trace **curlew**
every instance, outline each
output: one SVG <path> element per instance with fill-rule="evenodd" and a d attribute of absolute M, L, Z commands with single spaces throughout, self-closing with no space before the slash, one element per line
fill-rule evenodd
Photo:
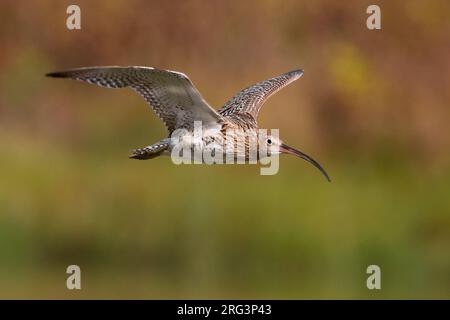
<path fill-rule="evenodd" d="M 200 141 L 191 139 L 180 139 L 193 149 L 197 146 L 201 149 L 215 148 L 215 152 L 220 149 L 226 155 L 232 153 L 232 157 L 236 159 L 238 153 L 242 151 L 245 159 L 249 159 L 248 148 L 241 150 L 234 148 L 223 148 L 221 142 L 231 139 L 236 139 L 236 135 L 228 135 L 227 132 L 241 132 L 248 137 L 250 133 L 256 136 L 258 131 L 257 116 L 264 102 L 271 96 L 303 75 L 303 70 L 294 70 L 255 84 L 239 92 L 220 109 L 216 111 L 206 102 L 190 80 L 185 74 L 178 72 L 138 66 L 122 67 L 114 66 L 110 67 L 95 67 L 81 68 L 58 72 L 47 73 L 48 77 L 67 78 L 82 81 L 108 88 L 123 88 L 130 87 L 143 97 L 153 110 L 164 123 L 170 136 L 144 148 L 135 149 L 129 158 L 143 160 L 150 159 L 163 155 L 170 155 L 175 147 L 173 133 L 182 129 L 184 134 L 192 136 L 196 122 L 200 122 L 207 133 L 201 136 Z M 319 169 L 329 182 L 329 176 L 320 164 L 311 157 L 304 153 L 283 143 L 276 135 L 266 135 L 263 140 L 257 139 L 258 148 L 264 148 L 271 151 L 264 154 L 257 152 L 257 158 L 285 153 L 294 155 L 307 161 Z"/>

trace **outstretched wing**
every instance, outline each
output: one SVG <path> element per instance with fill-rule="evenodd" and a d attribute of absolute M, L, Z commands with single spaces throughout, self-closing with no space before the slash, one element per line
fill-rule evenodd
<path fill-rule="evenodd" d="M 59 72 L 54 72 L 46 75 L 52 77 L 69 78 L 90 83 L 109 88 L 119 88 L 130 87 L 140 94 L 147 102 L 165 124 L 170 133 L 178 128 L 192 129 L 194 121 L 201 121 L 205 124 L 219 121 L 221 117 L 202 97 L 187 76 L 182 73 L 165 70 L 161 70 L 149 67 L 119 67 L 114 66 L 110 67 L 98 67 L 82 68 Z"/>
<path fill-rule="evenodd" d="M 303 75 L 303 70 L 294 70 L 264 81 L 260 82 L 241 91 L 230 100 L 218 111 L 220 115 L 227 116 L 231 116 L 237 114 L 246 114 L 251 116 L 255 121 L 262 106 L 267 99 L 275 93 L 299 78 Z"/>

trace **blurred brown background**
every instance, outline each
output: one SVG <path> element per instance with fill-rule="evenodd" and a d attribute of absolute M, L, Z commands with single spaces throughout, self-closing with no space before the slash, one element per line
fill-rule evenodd
<path fill-rule="evenodd" d="M 21 0 L 0 2 L 0 298 L 450 298 L 450 130 L 449 121 L 450 81 L 450 3 L 446 1 L 222 1 L 75 1 L 81 7 L 82 29 L 71 31 L 66 29 L 66 9 L 73 1 L 47 1 L 42 3 Z M 217 108 L 243 87 L 292 69 L 304 68 L 305 76 L 266 102 L 259 119 L 261 127 L 280 128 L 282 139 L 319 159 L 334 180 L 330 185 L 310 165 L 292 157 L 282 157 L 278 175 L 260 176 L 258 166 L 174 166 L 168 158 L 140 162 L 127 159 L 130 149 L 145 146 L 166 136 L 164 126 L 132 90 L 108 90 L 80 83 L 44 78 L 46 72 L 93 65 L 144 65 L 186 72 L 209 103 Z M 67 265 L 76 264 L 82 268 L 82 290 L 76 293 L 65 288 Z M 366 289 L 366 267 L 372 263 L 382 267 L 382 290 L 376 292 Z M 371 31 L 366 28 L 366 7 L 378 3 L 382 13 L 382 31 Z"/>

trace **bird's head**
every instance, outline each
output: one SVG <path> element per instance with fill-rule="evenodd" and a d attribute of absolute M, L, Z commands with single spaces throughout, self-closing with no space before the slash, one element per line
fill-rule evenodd
<path fill-rule="evenodd" d="M 265 144 L 268 151 L 268 155 L 290 154 L 298 157 L 310 163 L 318 169 L 325 177 L 329 182 L 332 182 L 328 174 L 318 162 L 311 157 L 304 153 L 294 148 L 287 145 L 279 138 L 272 135 L 268 135 L 265 139 Z"/>

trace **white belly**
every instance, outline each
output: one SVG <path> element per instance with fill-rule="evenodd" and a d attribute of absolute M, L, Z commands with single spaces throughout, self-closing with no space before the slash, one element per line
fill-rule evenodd
<path fill-rule="evenodd" d="M 207 163 L 205 164 L 235 162 L 235 160 L 244 161 L 252 158 L 256 163 L 257 155 L 257 140 L 256 135 L 236 133 L 223 136 L 219 129 L 211 129 L 200 135 L 195 132 L 185 132 L 184 134 L 172 136 L 167 154 L 171 156 L 175 163 Z"/>

